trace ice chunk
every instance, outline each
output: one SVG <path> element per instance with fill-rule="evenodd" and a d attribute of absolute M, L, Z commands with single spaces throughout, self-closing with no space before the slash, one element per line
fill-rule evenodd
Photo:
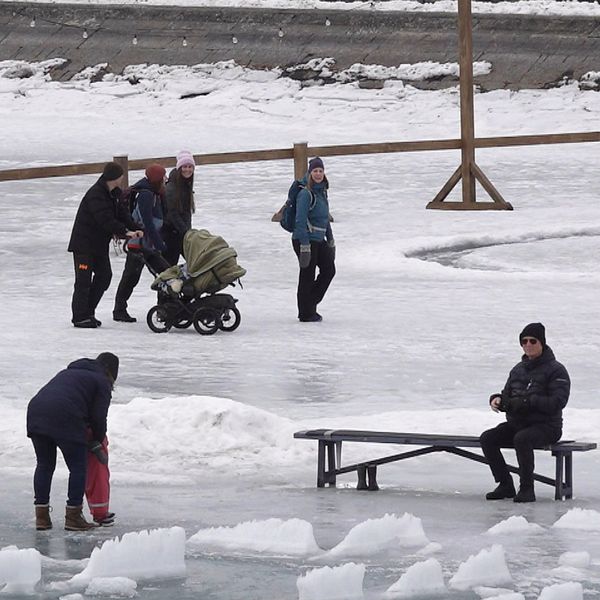
<path fill-rule="evenodd" d="M 59 596 L 59 600 L 85 600 L 83 595 L 79 593 L 71 593 L 73 594 L 68 594 L 63 596 Z"/>
<path fill-rule="evenodd" d="M 537 600 L 583 600 L 583 589 L 581 584 L 577 582 L 565 582 L 567 583 L 556 584 L 543 588 Z"/>
<path fill-rule="evenodd" d="M 0 585 L 3 594 L 22 594 L 33 593 L 35 586 L 41 579 L 41 556 L 39 552 L 33 548 L 19 549 L 15 546 L 9 546 L 0 550 Z"/>
<path fill-rule="evenodd" d="M 486 597 L 486 600 L 526 600 L 523 594 L 516 592 L 506 592 L 508 593 L 503 593 L 499 595 L 491 596 Z"/>
<path fill-rule="evenodd" d="M 534 533 L 543 531 L 542 527 L 533 523 L 529 523 L 525 517 L 521 516 L 512 516 L 489 528 L 486 533 L 492 535 L 497 535 L 519 533 Z"/>
<path fill-rule="evenodd" d="M 273 518 L 261 521 L 255 520 L 241 523 L 232 527 L 219 527 L 200 530 L 188 540 L 188 545 L 195 546 L 217 547 L 232 551 L 248 551 L 300 556 L 317 554 L 322 552 L 315 540 L 312 524 L 304 520 L 295 518 L 287 520 Z"/>
<path fill-rule="evenodd" d="M 440 564 L 436 559 L 431 558 L 425 561 L 417 563 L 410 566 L 397 582 L 390 586 L 386 592 L 385 596 L 390 597 L 409 598 L 415 596 L 422 596 L 441 595 L 445 594 L 447 590 L 443 579 L 442 568 Z"/>
<path fill-rule="evenodd" d="M 435 553 L 441 551 L 443 547 L 440 543 L 436 542 L 431 542 L 422 548 L 416 552 L 417 555 L 424 556 Z"/>
<path fill-rule="evenodd" d="M 121 576 L 136 579 L 146 579 L 176 577 L 184 576 L 186 571 L 184 558 L 185 550 L 185 530 L 179 526 L 171 528 L 125 533 L 120 540 L 116 537 L 103 543 L 100 548 L 95 548 L 85 569 L 68 582 L 73 585 L 87 585 L 93 578 L 102 577 L 116 577 Z"/>
<path fill-rule="evenodd" d="M 600 531 L 600 512 L 589 509 L 573 508 L 555 522 L 553 527 L 557 528 L 574 529 L 579 529 L 589 531 Z"/>
<path fill-rule="evenodd" d="M 363 583 L 365 568 L 364 564 L 347 563 L 336 567 L 324 567 L 308 571 L 305 575 L 298 577 L 297 584 L 299 595 L 299 600 L 344 600 L 363 597 Z"/>
<path fill-rule="evenodd" d="M 85 595 L 103 595 L 117 597 L 125 597 L 130 598 L 137 595 L 136 589 L 137 585 L 136 581 L 125 577 L 98 577 L 91 580 L 85 591 Z"/>
<path fill-rule="evenodd" d="M 464 562 L 460 564 L 456 573 L 451 579 L 449 583 L 452 588 L 460 590 L 466 590 L 477 585 L 500 585 L 512 582 L 512 578 L 505 561 L 504 548 L 500 545 L 494 545 L 489 549 L 483 549 L 476 555 L 472 555 Z"/>
<path fill-rule="evenodd" d="M 429 543 L 422 526 L 421 519 L 406 512 L 400 519 L 395 514 L 387 514 L 378 519 L 369 519 L 353 527 L 345 538 L 336 546 L 327 553 L 334 556 L 351 556 L 372 554 L 382 549 L 392 546 L 424 546 Z"/>
<path fill-rule="evenodd" d="M 590 554 L 586 551 L 580 551 L 578 552 L 566 552 L 560 555 L 558 561 L 560 566 L 567 566 L 581 568 L 589 567 L 591 560 Z"/>

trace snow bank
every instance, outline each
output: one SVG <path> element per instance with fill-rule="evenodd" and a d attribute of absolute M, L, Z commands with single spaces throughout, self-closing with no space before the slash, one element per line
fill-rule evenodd
<path fill-rule="evenodd" d="M 299 592 L 299 600 L 343 600 L 363 597 L 363 582 L 365 571 L 365 564 L 348 563 L 335 567 L 324 567 L 308 571 L 305 575 L 298 577 L 296 584 Z"/>
<path fill-rule="evenodd" d="M 537 600 L 583 600 L 583 589 L 581 584 L 577 582 L 568 582 L 566 583 L 556 584 L 543 588 Z"/>
<path fill-rule="evenodd" d="M 600 512 L 589 509 L 573 508 L 555 522 L 553 527 L 557 528 L 582 530 L 591 531 L 600 531 Z"/>
<path fill-rule="evenodd" d="M 184 558 L 185 548 L 185 530 L 180 527 L 174 527 L 167 529 L 158 529 L 147 531 L 125 533 L 120 540 L 116 537 L 103 543 L 101 547 L 93 550 L 89 561 L 85 569 L 80 573 L 71 578 L 68 583 L 74 586 L 87 585 L 95 578 L 129 577 L 135 579 L 148 579 L 178 577 L 185 576 L 186 570 Z"/>
<path fill-rule="evenodd" d="M 125 577 L 98 577 L 91 580 L 85 591 L 85 595 L 95 596 L 100 595 L 102 596 L 123 597 L 131 598 L 137 595 L 136 589 L 137 585 L 136 581 Z"/>
<path fill-rule="evenodd" d="M 188 546 L 197 547 L 218 548 L 235 552 L 246 551 L 298 556 L 313 555 L 322 552 L 315 540 L 312 523 L 296 518 L 286 520 L 272 518 L 265 520 L 244 522 L 232 527 L 219 527 L 200 530 L 188 540 Z"/>
<path fill-rule="evenodd" d="M 586 551 L 579 551 L 577 552 L 566 552 L 560 555 L 558 561 L 559 565 L 563 566 L 567 566 L 579 568 L 584 568 L 589 566 L 591 562 L 590 554 Z"/>
<path fill-rule="evenodd" d="M 344 539 L 326 554 L 333 556 L 349 556 L 373 554 L 388 547 L 405 546 L 423 546 L 429 543 L 422 526 L 421 519 L 406 512 L 401 518 L 393 514 L 387 514 L 378 519 L 369 519 L 353 527 Z"/>
<path fill-rule="evenodd" d="M 521 516 L 512 516 L 504 520 L 488 529 L 485 533 L 492 535 L 498 535 L 520 533 L 534 533 L 543 531 L 542 527 L 533 523 L 529 523 L 525 517 Z"/>
<path fill-rule="evenodd" d="M 10 546 L 0 549 L 0 586 L 3 594 L 23 594 L 33 593 L 35 586 L 41 579 L 41 556 L 39 552 L 33 548 L 19 549 L 15 546 Z"/>
<path fill-rule="evenodd" d="M 405 573 L 386 591 L 385 596 L 388 597 L 408 598 L 416 596 L 428 596 L 442 595 L 446 593 L 447 589 L 444 583 L 441 564 L 436 560 L 432 558 L 423 562 L 417 563 L 409 567 Z"/>
<path fill-rule="evenodd" d="M 506 564 L 504 550 L 501 545 L 494 545 L 489 549 L 483 549 L 476 555 L 471 555 L 465 562 L 461 563 L 455 575 L 451 578 L 449 583 L 450 587 L 459 590 L 466 590 L 478 585 L 500 585 L 512 582 L 512 578 Z"/>

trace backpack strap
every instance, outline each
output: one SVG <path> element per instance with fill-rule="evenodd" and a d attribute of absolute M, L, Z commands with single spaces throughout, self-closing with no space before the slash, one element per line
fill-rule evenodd
<path fill-rule="evenodd" d="M 307 186 L 303 186 L 303 190 L 304 188 L 310 194 L 309 211 L 313 209 L 316 204 L 316 196 Z M 307 219 L 307 226 L 309 232 L 320 231 L 326 231 L 326 228 L 317 227 L 312 225 L 309 219 Z"/>

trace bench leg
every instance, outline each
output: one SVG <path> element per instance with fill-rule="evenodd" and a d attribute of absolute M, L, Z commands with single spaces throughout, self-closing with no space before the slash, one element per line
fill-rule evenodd
<path fill-rule="evenodd" d="M 570 452 L 565 454 L 564 461 L 565 459 L 565 485 L 566 483 L 565 498 L 570 500 L 573 496 L 573 482 L 572 459 L 572 452 Z"/>
<path fill-rule="evenodd" d="M 564 455 L 562 453 L 558 453 L 554 455 L 556 459 L 555 478 L 555 500 L 563 500 L 563 459 Z"/>
<path fill-rule="evenodd" d="M 336 476 L 335 472 L 336 468 L 336 442 L 328 442 L 327 445 L 328 472 L 326 477 L 327 481 L 331 486 L 336 487 Z"/>
<path fill-rule="evenodd" d="M 366 469 L 368 477 L 368 491 L 375 491 L 380 490 L 376 480 L 377 469 L 377 465 L 367 465 Z"/>
<path fill-rule="evenodd" d="M 358 465 L 357 468 L 358 481 L 356 490 L 368 490 L 367 479 L 367 465 Z"/>
<path fill-rule="evenodd" d="M 325 486 L 325 441 L 319 439 L 318 444 L 317 471 L 317 487 L 321 488 Z"/>

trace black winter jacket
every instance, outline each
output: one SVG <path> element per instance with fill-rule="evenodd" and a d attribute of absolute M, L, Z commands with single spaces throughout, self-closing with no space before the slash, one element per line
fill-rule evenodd
<path fill-rule="evenodd" d="M 57 440 L 65 440 L 85 444 L 87 427 L 91 428 L 94 439 L 100 442 L 105 438 L 107 426 L 107 415 L 112 393 L 112 384 L 103 366 L 93 359 L 82 358 L 71 363 L 66 369 L 61 371 L 36 394 L 29 403 L 27 411 L 27 433 L 29 437 L 33 434 L 44 435 Z"/>
<path fill-rule="evenodd" d="M 102 255 L 108 252 L 110 239 L 115 236 L 124 238 L 127 230 L 135 230 L 139 228 L 133 221 L 127 210 L 120 204 L 119 199 L 120 190 L 116 188 L 110 193 L 104 179 L 100 177 L 96 183 L 87 191 L 81 202 L 75 219 L 69 244 L 68 251 L 78 254 Z"/>
<path fill-rule="evenodd" d="M 524 427 L 535 424 L 547 424 L 562 430 L 562 411 L 568 402 L 570 391 L 570 379 L 566 368 L 556 360 L 553 352 L 550 347 L 546 345 L 541 356 L 531 360 L 524 355 L 521 361 L 511 371 L 501 394 L 502 402 L 501 409 L 507 412 L 507 421 L 515 424 L 520 427 Z M 524 400 L 516 411 L 511 406 L 511 398 L 520 397 Z M 490 401 L 499 395 L 495 394 L 491 397 Z"/>
<path fill-rule="evenodd" d="M 166 208 L 165 225 L 175 231 L 182 237 L 192 226 L 192 207 L 193 191 L 190 185 L 182 184 L 182 190 L 183 196 L 181 199 L 181 207 L 178 209 L 177 196 L 177 170 L 173 169 L 169 175 L 168 181 L 166 185 Z"/>

